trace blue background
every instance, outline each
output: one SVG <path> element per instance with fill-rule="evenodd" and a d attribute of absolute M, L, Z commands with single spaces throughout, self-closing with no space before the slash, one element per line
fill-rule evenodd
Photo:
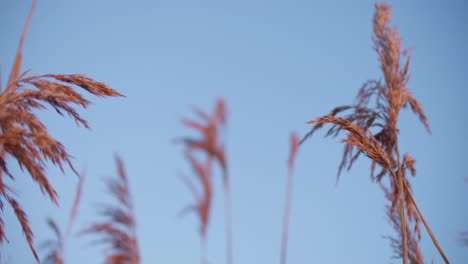
<path fill-rule="evenodd" d="M 282 217 L 285 193 L 290 130 L 305 134 L 310 126 L 305 123 L 339 105 L 350 104 L 364 80 L 381 78 L 380 68 L 372 42 L 373 1 L 142 1 L 43 1 L 38 3 L 23 50 L 23 70 L 30 69 L 32 74 L 59 73 L 82 73 L 106 83 L 125 94 L 126 98 L 101 99 L 89 97 L 94 104 L 82 113 L 93 129 L 75 128 L 72 120 L 58 116 L 53 110 L 38 113 L 55 137 L 62 141 L 74 157 L 76 167 L 87 175 L 82 202 L 74 231 L 78 232 L 96 219 L 97 205 L 110 200 L 102 179 L 116 175 L 113 153 L 119 153 L 125 161 L 136 208 L 142 263 L 198 263 L 200 254 L 198 220 L 194 214 L 178 219 L 178 211 L 193 200 L 191 194 L 176 176 L 178 172 L 190 173 L 179 146 L 173 144 L 172 139 L 190 133 L 180 122 L 181 117 L 191 116 L 192 104 L 211 111 L 217 96 L 227 99 L 229 111 L 227 145 L 231 174 L 233 198 L 234 263 L 274 263 L 279 261 Z M 423 105 L 433 131 L 430 136 L 411 111 L 404 111 L 400 117 L 400 149 L 416 158 L 417 177 L 412 180 L 415 197 L 439 241 L 452 263 L 464 263 L 468 258 L 468 248 L 460 246 L 459 233 L 468 229 L 466 205 L 468 194 L 466 151 L 468 147 L 467 104 L 467 7 L 464 1 L 392 1 L 393 24 L 397 25 L 405 47 L 413 47 L 410 88 Z M 337 186 L 335 178 L 343 146 L 335 139 L 323 139 L 321 134 L 306 142 L 297 159 L 289 247 L 289 263 L 397 263 L 388 242 L 383 236 L 395 234 L 386 219 L 384 208 L 386 201 L 380 187 L 369 179 L 369 161 L 360 159 L 352 171 L 344 173 Z M 36 245 L 53 235 L 46 223 L 46 217 L 52 216 L 64 229 L 78 179 L 68 171 L 63 175 L 55 168 L 49 168 L 49 175 L 60 196 L 60 209 L 52 205 L 28 176 L 16 169 L 17 180 L 13 183 L 35 233 Z M 0 3 L 0 68 L 3 86 L 9 73 L 31 1 L 4 1 Z M 208 258 L 211 263 L 225 263 L 225 253 L 222 184 L 218 176 L 208 236 Z M 9 242 L 1 247 L 2 263 L 30 263 L 34 261 L 11 209 L 7 205 L 3 212 Z M 102 263 L 102 247 L 88 245 L 92 238 L 74 236 L 66 244 L 66 263 Z M 443 262 L 424 230 L 421 246 L 426 261 Z"/>

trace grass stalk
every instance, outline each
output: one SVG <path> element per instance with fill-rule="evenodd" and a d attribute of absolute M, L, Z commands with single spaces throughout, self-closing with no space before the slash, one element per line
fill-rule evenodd
<path fill-rule="evenodd" d="M 400 155 L 398 145 L 398 140 L 396 140 L 395 146 L 395 150 L 397 158 L 397 166 L 398 170 L 397 171 L 399 199 L 399 203 L 401 228 L 402 242 L 403 263 L 406 264 L 408 263 L 408 248 L 406 228 L 407 222 L 406 224 L 405 203 L 405 191 L 403 187 L 403 182 L 404 182 L 403 178 L 404 176 L 402 173 L 402 168 L 400 159 Z"/>
<path fill-rule="evenodd" d="M 226 245 L 226 255 L 227 263 L 229 264 L 233 264 L 233 249 L 232 222 L 232 200 L 230 186 L 230 182 L 228 177 L 227 172 L 224 172 L 225 175 L 224 180 L 225 178 L 223 185 L 224 185 L 224 189 L 225 211 L 225 223 Z"/>
<path fill-rule="evenodd" d="M 403 259 L 403 263 L 406 264 L 408 263 L 408 256 L 407 241 L 406 226 L 405 205 L 404 195 L 403 184 L 403 179 L 400 172 L 399 174 L 398 172 L 398 179 L 399 199 L 399 207 L 400 213 L 399 211 L 401 225 L 402 245 Z"/>
<path fill-rule="evenodd" d="M 197 138 L 189 137 L 182 138 L 181 140 L 185 145 L 185 150 L 189 152 L 194 151 L 205 154 L 209 160 L 213 160 L 218 164 L 222 171 L 223 182 L 224 188 L 225 218 L 226 248 L 226 260 L 228 264 L 233 264 L 232 219 L 232 206 L 230 186 L 227 163 L 224 146 L 219 139 L 220 133 L 220 129 L 224 128 L 226 124 L 226 117 L 227 113 L 225 100 L 221 99 L 218 99 L 215 106 L 214 112 L 210 115 L 194 107 L 194 111 L 201 120 L 201 122 L 194 120 L 183 119 L 182 122 L 185 126 L 193 129 L 199 132 L 201 137 Z M 208 222 L 208 216 L 206 214 L 204 228 L 206 229 Z M 211 190 L 211 182 L 207 185 Z M 201 211 L 199 206 L 198 211 L 201 216 Z"/>
<path fill-rule="evenodd" d="M 290 215 L 292 203 L 293 183 L 293 177 L 291 169 L 290 172 L 288 176 L 287 184 L 286 199 L 286 203 L 284 211 L 283 222 L 283 230 L 282 237 L 281 252 L 280 263 L 282 264 L 286 264 L 287 262 L 287 250 L 288 246 L 289 228 Z"/>
<path fill-rule="evenodd" d="M 450 263 L 447 257 L 442 249 L 439 244 L 435 236 L 421 211 L 412 194 L 411 190 L 406 182 L 401 176 L 401 173 L 395 173 L 392 169 L 390 172 L 394 179 L 398 179 L 399 187 L 398 185 L 399 190 L 400 208 L 400 220 L 402 224 L 402 229 L 403 245 L 406 245 L 407 241 L 406 236 L 406 229 L 403 229 L 405 225 L 403 223 L 405 220 L 405 209 L 401 207 L 402 201 L 404 201 L 404 194 L 408 195 L 411 202 L 414 206 L 430 237 L 434 245 L 437 249 L 440 255 L 443 259 L 446 264 Z M 407 260 L 407 247 L 403 246 L 403 257 L 406 253 L 406 262 Z M 400 162 L 400 158 L 398 154 L 398 165 Z M 395 149 L 398 151 L 398 144 Z M 399 166 L 399 172 L 402 167 Z M 405 257 L 403 260 L 405 261 Z"/>
<path fill-rule="evenodd" d="M 284 210 L 283 223 L 283 228 L 281 244 L 281 248 L 280 263 L 283 264 L 287 264 L 287 255 L 289 232 L 289 226 L 291 210 L 292 205 L 293 183 L 294 162 L 298 149 L 300 142 L 298 137 L 295 133 L 291 133 L 291 146 L 290 153 L 288 161 L 288 176 L 286 194 L 286 201 Z"/>
<path fill-rule="evenodd" d="M 286 203 L 284 212 L 283 223 L 283 233 L 281 251 L 281 258 L 280 263 L 282 264 L 286 264 L 287 262 L 287 251 L 289 232 L 288 233 L 289 226 L 290 214 L 292 202 L 293 182 L 293 178 L 292 173 L 289 173 L 287 185 L 286 199 Z"/>
<path fill-rule="evenodd" d="M 403 183 L 404 187 L 412 204 L 414 205 L 417 212 L 427 231 L 434 245 L 443 259 L 446 264 L 450 263 L 447 257 L 442 249 L 439 244 L 429 225 L 426 220 L 421 211 L 415 200 L 407 183 L 405 182 Z"/>

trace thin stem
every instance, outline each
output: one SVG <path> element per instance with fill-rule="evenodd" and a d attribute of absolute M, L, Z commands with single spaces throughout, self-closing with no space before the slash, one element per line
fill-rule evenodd
<path fill-rule="evenodd" d="M 405 182 L 404 181 L 404 186 L 407 192 L 408 196 L 415 207 L 417 212 L 423 223 L 435 246 L 438 249 L 439 253 L 444 260 L 446 264 L 450 263 L 448 259 L 439 244 L 429 225 L 425 219 L 416 202 L 407 183 Z"/>
<path fill-rule="evenodd" d="M 225 206 L 225 223 L 226 241 L 226 245 L 227 263 L 229 264 L 233 264 L 232 243 L 232 211 L 231 194 L 230 190 L 229 177 L 228 179 L 227 174 L 225 171 L 224 184 Z"/>
<path fill-rule="evenodd" d="M 405 264 L 409 263 L 408 262 L 407 241 L 406 226 L 405 205 L 404 196 L 404 192 L 402 187 L 403 185 L 403 181 L 401 173 L 398 173 L 398 178 L 399 200 L 399 205 L 400 213 L 399 211 L 400 217 L 401 226 L 402 242 L 403 262 Z"/>
<path fill-rule="evenodd" d="M 439 253 L 444 260 L 446 264 L 450 263 L 448 259 L 439 244 L 429 225 L 423 215 L 413 196 L 411 191 L 408 185 L 404 180 L 403 182 L 403 186 L 411 202 L 414 206 L 427 231 L 430 236 L 433 243 L 439 252 Z M 395 181 L 397 178 L 397 176 L 393 169 L 390 172 Z"/>
<path fill-rule="evenodd" d="M 400 159 L 400 155 L 399 150 L 397 142 L 395 145 L 395 149 L 397 157 L 397 169 L 398 167 L 397 173 L 398 181 L 399 199 L 400 219 L 401 227 L 402 241 L 403 263 L 406 264 L 408 263 L 407 236 L 406 231 L 406 226 L 405 203 L 405 198 L 404 200 L 405 195 L 403 185 L 403 181 L 404 183 L 403 177 Z"/>
<path fill-rule="evenodd" d="M 289 232 L 288 233 L 291 207 L 292 203 L 293 183 L 293 170 L 291 167 L 289 170 L 289 174 L 287 186 L 286 199 L 286 203 L 284 212 L 283 225 L 283 233 L 281 251 L 280 263 L 282 264 L 286 264 L 287 262 L 287 251 Z"/>
<path fill-rule="evenodd" d="M 406 239 L 405 221 L 404 206 L 404 199 L 402 199 L 403 189 L 403 182 L 401 181 L 401 177 L 397 176 L 397 174 L 392 168 L 390 172 L 398 187 L 400 208 L 400 214 L 401 230 L 403 243 L 402 247 L 403 253 L 403 263 L 407 264 L 407 258 Z M 399 173 L 398 173 L 399 176 L 401 174 Z"/>

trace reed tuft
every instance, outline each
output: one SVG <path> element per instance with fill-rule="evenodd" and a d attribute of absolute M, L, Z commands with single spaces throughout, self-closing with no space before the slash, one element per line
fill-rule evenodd
<path fill-rule="evenodd" d="M 179 174 L 180 178 L 193 194 L 195 199 L 195 204 L 187 206 L 182 210 L 181 215 L 192 210 L 196 212 L 200 221 L 200 235 L 202 252 L 201 257 L 201 263 L 207 263 L 206 256 L 206 235 L 209 222 L 211 205 L 212 203 L 212 191 L 213 187 L 212 178 L 212 158 L 208 157 L 205 162 L 201 162 L 192 152 L 186 151 L 185 155 L 191 166 L 194 173 L 199 181 L 202 188 L 201 193 L 191 179 L 183 174 Z"/>
<path fill-rule="evenodd" d="M 60 74 L 28 75 L 28 71 L 21 72 L 22 48 L 37 0 L 33 2 L 18 47 L 13 66 L 4 90 L 0 85 L 0 209 L 3 209 L 2 198 L 12 207 L 21 225 L 29 246 L 37 261 L 39 261 L 33 242 L 33 232 L 30 227 L 26 213 L 14 197 L 13 192 L 6 182 L 4 175 L 13 180 L 19 175 L 13 175 L 9 168 L 8 158 L 16 160 L 21 170 L 26 171 L 37 184 L 42 192 L 48 196 L 54 204 L 58 204 L 58 198 L 57 193 L 50 182 L 46 172 L 49 163 L 60 168 L 63 172 L 66 166 L 76 173 L 70 156 L 65 146 L 50 135 L 46 126 L 36 115 L 36 110 L 44 110 L 49 106 L 61 115 L 67 114 L 78 124 L 89 128 L 87 121 L 80 116 L 75 107 L 87 108 L 90 102 L 82 95 L 76 91 L 78 87 L 92 94 L 100 97 L 119 96 L 123 95 L 101 82 L 96 81 L 81 74 Z M 4 228 L 4 222 L 0 214 L 0 244 L 4 242 L 7 238 Z"/>
<path fill-rule="evenodd" d="M 81 198 L 82 196 L 85 179 L 84 173 L 82 173 L 77 187 L 73 204 L 69 214 L 66 228 L 66 232 L 63 234 L 57 223 L 51 218 L 47 218 L 47 223 L 50 228 L 54 234 L 54 238 L 49 239 L 41 243 L 40 247 L 46 250 L 46 255 L 43 259 L 41 263 L 48 264 L 63 264 L 65 255 L 65 246 L 67 239 L 68 239 L 74 223 L 78 212 L 78 208 L 81 202 Z"/>
<path fill-rule="evenodd" d="M 383 80 L 369 80 L 360 89 L 357 95 L 355 104 L 336 107 L 329 114 L 308 122 L 314 125 L 301 141 L 303 143 L 326 124 L 332 124 L 325 136 L 337 137 L 342 131 L 347 131 L 346 137 L 342 140 L 344 147 L 342 159 L 338 169 L 338 178 L 343 169 L 350 170 L 362 153 L 371 159 L 371 178 L 380 183 L 390 204 L 387 208 L 387 215 L 394 228 L 399 231 L 398 238 L 391 238 L 391 244 L 397 256 L 402 258 L 404 263 L 423 263 L 422 255 L 419 248 L 419 241 L 421 236 L 420 223 L 424 224 L 443 259 L 448 263 L 447 259 L 437 242 L 413 198 L 410 183 L 405 175 L 408 170 L 415 177 L 415 159 L 408 154 L 401 155 L 398 144 L 398 119 L 401 109 L 409 107 L 419 118 L 424 127 L 430 132 L 428 120 L 419 101 L 415 99 L 408 87 L 410 77 L 409 68 L 411 57 L 408 50 L 401 50 L 401 39 L 396 28 L 390 26 L 391 16 L 391 7 L 385 3 L 376 3 L 373 22 L 374 46 L 379 58 L 383 75 Z M 388 174 L 390 185 L 385 187 L 381 181 Z M 380 170 L 375 170 L 379 164 Z"/>
<path fill-rule="evenodd" d="M 105 205 L 100 211 L 101 220 L 94 223 L 89 227 L 83 230 L 80 234 L 87 235 L 95 235 L 100 236 L 99 242 L 106 244 L 108 248 L 106 251 L 105 264 L 140 264 L 140 257 L 137 233 L 136 228 L 136 220 L 134 216 L 134 211 L 133 204 L 131 199 L 129 183 L 122 159 L 118 156 L 115 156 L 118 174 L 118 178 L 112 178 L 108 179 L 107 184 L 108 191 L 117 201 L 118 205 Z"/>
<path fill-rule="evenodd" d="M 187 119 L 183 119 L 182 123 L 185 127 L 193 129 L 199 133 L 199 137 L 185 137 L 180 140 L 184 145 L 186 155 L 193 153 L 203 154 L 207 160 L 207 164 L 211 167 L 211 161 L 216 162 L 222 170 L 225 202 L 226 240 L 226 256 L 228 264 L 233 264 L 232 245 L 232 216 L 230 186 L 230 180 L 228 171 L 228 167 L 225 148 L 220 138 L 222 130 L 225 129 L 227 121 L 227 108 L 224 99 L 217 99 L 214 110 L 211 115 L 194 107 L 194 111 L 201 121 Z M 208 198 L 208 189 L 212 190 L 211 186 L 204 186 L 205 195 L 205 199 L 211 198 L 211 194 Z M 196 168 L 195 171 L 204 185 L 202 178 Z M 202 228 L 206 228 L 203 224 L 204 220 L 202 218 Z M 211 181 L 205 183 L 211 185 Z M 204 239 L 202 236 L 202 243 L 204 243 Z M 208 200 L 203 201 L 208 204 Z M 199 216 L 204 215 L 199 212 Z"/>

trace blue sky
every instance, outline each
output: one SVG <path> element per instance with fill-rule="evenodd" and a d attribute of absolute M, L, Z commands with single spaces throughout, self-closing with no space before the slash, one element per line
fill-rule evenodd
<path fill-rule="evenodd" d="M 23 51 L 23 70 L 30 69 L 32 74 L 59 73 L 82 73 L 106 83 L 125 94 L 127 98 L 103 99 L 88 97 L 94 104 L 82 114 L 90 123 L 93 129 L 76 128 L 72 120 L 58 116 L 52 111 L 39 113 L 53 135 L 63 142 L 74 157 L 77 168 L 86 170 L 87 179 L 75 231 L 79 231 L 96 218 L 97 204 L 108 201 L 103 178 L 116 175 L 113 154 L 120 153 L 126 165 L 135 204 L 142 258 L 142 263 L 198 263 L 199 259 L 198 221 L 193 214 L 178 219 L 177 214 L 193 198 L 176 176 L 178 172 L 190 173 L 179 147 L 170 141 L 189 132 L 180 123 L 180 117 L 191 116 L 191 106 L 195 105 L 210 111 L 219 95 L 227 100 L 229 110 L 227 145 L 231 173 L 233 198 L 234 263 L 274 263 L 279 261 L 281 228 L 286 178 L 286 165 L 290 130 L 304 135 L 310 127 L 305 123 L 339 105 L 351 103 L 361 84 L 368 79 L 380 78 L 379 64 L 371 42 L 374 1 L 182 1 L 43 1 L 38 3 Z M 462 1 L 392 1 L 393 24 L 397 25 L 405 47 L 413 47 L 410 88 L 423 105 L 433 131 L 432 135 L 428 135 L 416 117 L 406 110 L 400 117 L 400 149 L 416 158 L 417 177 L 412 180 L 414 195 L 440 243 L 454 264 L 468 260 L 468 248 L 460 246 L 457 235 L 468 228 L 466 205 L 468 194 L 466 150 L 468 146 L 466 70 L 468 65 L 466 4 Z M 325 139 L 318 134 L 300 149 L 296 170 L 290 236 L 289 263 L 397 263 L 384 236 L 395 234 L 386 220 L 384 210 L 385 200 L 379 185 L 370 181 L 368 160 L 361 159 L 352 171 L 343 174 L 339 183 L 335 184 L 342 148 L 337 139 Z M 76 176 L 50 168 L 50 177 L 60 196 L 61 208 L 54 207 L 33 183 L 30 177 L 16 169 L 17 179 L 14 185 L 35 232 L 36 244 L 53 235 L 46 225 L 46 217 L 51 216 L 64 227 L 77 182 Z M 30 5 L 30 1 L 0 1 L 0 70 L 3 82 L 10 70 L 16 48 Z M 208 233 L 208 258 L 211 263 L 225 263 L 223 204 L 221 182 L 217 177 L 213 211 Z M 2 259 L 15 263 L 32 263 L 33 259 L 11 209 L 6 206 L 4 214 L 9 242 L 1 247 Z M 91 238 L 73 237 L 66 246 L 66 263 L 102 263 L 102 248 L 87 246 Z M 443 262 L 424 231 L 421 247 L 427 261 Z"/>

